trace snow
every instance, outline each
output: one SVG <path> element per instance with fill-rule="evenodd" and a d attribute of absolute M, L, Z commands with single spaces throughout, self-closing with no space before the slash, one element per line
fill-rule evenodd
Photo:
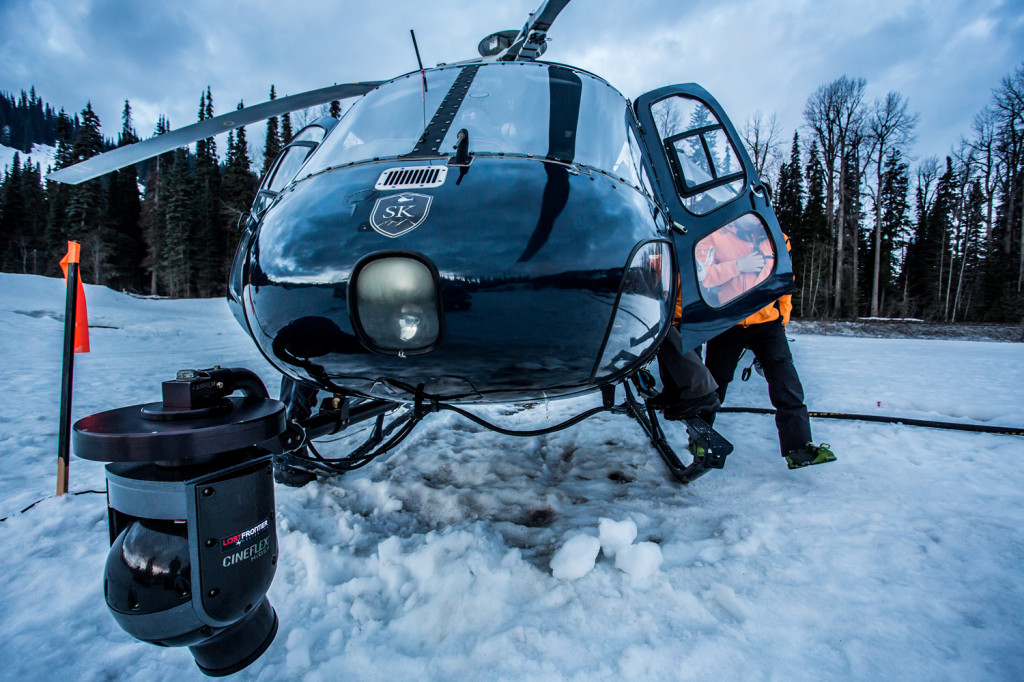
<path fill-rule="evenodd" d="M 22 151 L 2 145 L 0 145 L 0 169 L 7 170 L 12 166 L 15 154 L 19 154 L 19 158 L 21 165 L 25 163 L 26 158 L 29 158 L 33 164 L 39 164 L 41 171 L 45 176 L 48 167 L 52 167 L 56 153 L 56 148 L 45 145 L 33 145 L 32 151 L 28 154 Z"/>
<path fill-rule="evenodd" d="M 663 556 L 658 544 L 649 541 L 627 546 L 618 551 L 615 556 L 615 567 L 634 578 L 642 580 L 649 578 L 655 574 L 663 561 Z"/>
<path fill-rule="evenodd" d="M 598 538 L 589 535 L 579 534 L 571 537 L 555 552 L 550 564 L 553 577 L 562 580 L 575 580 L 581 578 L 593 569 L 598 555 L 601 549 L 601 544 Z"/>
<path fill-rule="evenodd" d="M 848 421 L 814 421 L 815 439 L 832 443 L 838 462 L 789 472 L 780 456 L 773 420 L 764 414 L 721 414 L 715 426 L 737 447 L 724 468 L 684 487 L 675 483 L 637 426 L 622 415 L 601 415 L 568 430 L 540 438 L 518 439 L 496 435 L 450 413 L 431 414 L 394 453 L 342 478 L 276 491 L 280 561 L 269 597 L 280 618 L 280 631 L 265 655 L 237 677 L 255 680 L 529 679 L 534 680 L 827 679 L 1024 680 L 1024 440 L 1017 437 Z M 108 543 L 104 495 L 88 493 L 54 498 L 64 289 L 61 280 L 0 274 L 0 448 L 0 550 L 0 680 L 202 679 L 187 650 L 159 648 L 136 642 L 119 629 L 103 602 L 102 577 Z M 1024 343 L 815 335 L 797 326 L 789 332 L 811 410 L 879 414 L 1024 427 Z M 76 357 L 74 417 L 158 399 L 160 382 L 182 367 L 249 366 L 275 391 L 278 379 L 220 300 L 144 300 L 87 285 L 92 353 Z M 542 428 L 599 403 L 598 395 L 571 400 L 473 408 L 483 416 L 512 428 Z M 70 474 L 72 491 L 104 490 L 103 465 L 74 458 Z M 764 381 L 757 376 L 731 386 L 727 405 L 769 406 Z M 340 455 L 351 437 L 322 445 L 323 453 Z M 685 434 L 671 423 L 668 437 L 685 451 Z"/>
<path fill-rule="evenodd" d="M 636 538 L 638 531 L 635 523 L 629 519 L 617 522 L 611 519 L 601 518 L 599 522 L 599 538 L 601 548 L 605 555 L 611 558 L 615 556 L 618 551 L 630 545 Z"/>

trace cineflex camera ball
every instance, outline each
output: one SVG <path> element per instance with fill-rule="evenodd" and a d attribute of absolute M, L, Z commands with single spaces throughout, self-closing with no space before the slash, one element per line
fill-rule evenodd
<path fill-rule="evenodd" d="M 110 546 L 103 581 L 106 604 L 121 627 L 136 639 L 162 646 L 188 646 L 202 672 L 217 677 L 237 672 L 256 660 L 273 641 L 279 621 L 266 595 L 275 574 L 278 558 L 271 454 L 263 447 L 285 431 L 285 407 L 269 397 L 260 379 L 248 369 L 216 369 L 179 371 L 177 378 L 163 383 L 163 402 L 121 408 L 89 416 L 75 423 L 74 448 L 78 457 L 107 463 L 106 470 Z M 230 397 L 237 389 L 243 396 Z"/>

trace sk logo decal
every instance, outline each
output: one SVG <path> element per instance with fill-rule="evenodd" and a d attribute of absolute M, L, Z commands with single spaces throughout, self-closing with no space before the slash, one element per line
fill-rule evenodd
<path fill-rule="evenodd" d="M 419 226 L 427 217 L 432 201 L 432 196 L 408 192 L 398 194 L 380 198 L 375 204 L 370 217 L 370 225 L 379 233 L 392 238 L 400 236 L 409 232 Z"/>

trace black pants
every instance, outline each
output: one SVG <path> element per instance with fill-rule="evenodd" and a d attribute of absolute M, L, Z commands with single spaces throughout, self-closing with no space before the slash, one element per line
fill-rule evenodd
<path fill-rule="evenodd" d="M 799 448 L 811 441 L 811 430 L 801 382 L 796 370 L 781 321 L 777 320 L 745 327 L 736 325 L 707 343 L 705 363 L 718 384 L 719 399 L 724 403 L 726 392 L 744 349 L 750 348 L 759 362 L 767 380 L 770 400 L 777 412 L 775 417 L 781 450 L 783 454 Z"/>
<path fill-rule="evenodd" d="M 695 350 L 683 352 L 681 334 L 673 326 L 659 348 L 657 355 L 660 377 L 667 393 L 680 399 L 692 399 L 702 397 L 709 394 L 716 389 L 716 383 Z"/>

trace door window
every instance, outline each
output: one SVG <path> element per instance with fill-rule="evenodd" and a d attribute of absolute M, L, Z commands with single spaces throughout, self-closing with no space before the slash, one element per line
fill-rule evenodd
<path fill-rule="evenodd" d="M 694 257 L 701 296 L 706 303 L 715 308 L 723 307 L 767 279 L 774 270 L 776 252 L 764 221 L 756 213 L 747 213 L 701 239 L 696 245 Z"/>
<path fill-rule="evenodd" d="M 677 189 L 684 208 L 697 215 L 705 215 L 737 197 L 744 189 L 745 175 L 734 143 L 729 137 L 722 123 L 702 101 L 682 95 L 675 95 L 655 102 L 651 107 L 651 113 L 677 181 Z"/>

